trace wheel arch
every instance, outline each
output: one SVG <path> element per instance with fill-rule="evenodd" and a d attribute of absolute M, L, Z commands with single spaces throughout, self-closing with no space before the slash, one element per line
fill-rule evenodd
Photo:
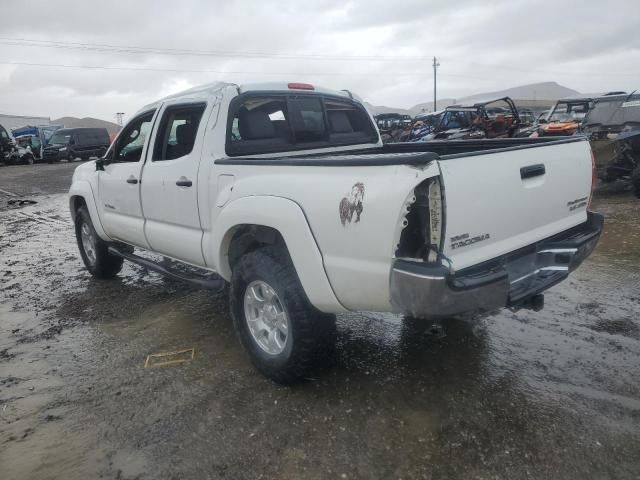
<path fill-rule="evenodd" d="M 205 250 L 212 252 L 216 270 L 225 280 L 230 281 L 233 264 L 241 255 L 264 245 L 280 244 L 286 249 L 305 292 L 311 303 L 320 310 L 329 313 L 336 313 L 346 311 L 335 295 L 326 274 L 321 253 L 302 209 L 296 202 L 282 197 L 270 196 L 250 196 L 234 200 L 225 206 L 214 223 L 214 233 L 210 246 L 205 246 Z"/>
<path fill-rule="evenodd" d="M 82 206 L 86 206 L 97 234 L 101 238 L 106 241 L 110 241 L 110 240 L 103 228 L 98 214 L 97 207 L 91 186 L 88 182 L 74 182 L 69 192 L 69 207 L 72 220 L 75 224 L 77 210 Z"/>

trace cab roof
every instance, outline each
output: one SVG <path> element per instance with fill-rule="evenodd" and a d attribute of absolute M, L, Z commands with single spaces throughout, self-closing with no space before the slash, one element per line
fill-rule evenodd
<path fill-rule="evenodd" d="M 339 96 L 354 99 L 361 102 L 361 98 L 357 97 L 347 90 L 333 90 L 311 84 L 296 82 L 261 82 L 241 84 L 237 84 L 225 82 L 211 82 L 211 83 L 200 85 L 165 97 L 143 107 L 138 113 L 155 108 L 157 108 L 160 104 L 168 100 L 174 100 L 182 98 L 192 100 L 205 100 L 218 93 L 227 87 L 231 87 L 237 89 L 238 93 L 257 92 L 261 91 L 272 92 L 299 92 L 307 94 L 321 94 Z M 304 88 L 296 88 L 296 85 Z"/>

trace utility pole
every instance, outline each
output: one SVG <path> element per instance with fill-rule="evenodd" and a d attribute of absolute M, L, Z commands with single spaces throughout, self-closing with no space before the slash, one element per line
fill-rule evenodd
<path fill-rule="evenodd" d="M 117 123 L 121 128 L 123 124 L 123 118 L 124 112 L 118 112 L 115 114 L 117 119 Z"/>
<path fill-rule="evenodd" d="M 435 56 L 433 58 L 433 73 L 434 71 L 433 80 L 434 83 L 433 88 L 433 111 L 435 112 L 437 109 L 437 79 L 436 81 L 437 75 L 437 69 L 440 65 Z"/>

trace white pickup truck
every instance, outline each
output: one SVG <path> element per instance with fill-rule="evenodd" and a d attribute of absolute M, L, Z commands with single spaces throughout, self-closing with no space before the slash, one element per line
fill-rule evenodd
<path fill-rule="evenodd" d="M 123 129 L 102 159 L 79 166 L 74 173 L 69 202 L 81 255 L 88 270 L 100 279 L 116 276 L 125 259 L 203 287 L 220 289 L 230 282 L 230 310 L 240 338 L 257 368 L 275 381 L 286 383 L 305 377 L 326 349 L 337 313 L 351 311 L 399 312 L 413 318 L 434 318 L 492 310 L 503 307 L 540 309 L 543 302 L 542 292 L 567 277 L 594 249 L 603 226 L 602 216 L 589 211 L 594 169 L 588 141 L 583 137 L 429 142 L 383 145 L 373 120 L 359 99 L 347 91 L 333 91 L 299 83 L 244 85 L 215 83 L 173 95 L 143 108 Z M 168 256 L 180 268 L 172 269 L 134 253 L 134 248 Z"/>

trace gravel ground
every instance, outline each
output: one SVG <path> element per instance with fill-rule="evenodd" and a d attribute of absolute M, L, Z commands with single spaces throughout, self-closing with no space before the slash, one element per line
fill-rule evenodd
<path fill-rule="evenodd" d="M 325 372 L 298 387 L 278 387 L 262 377 L 250 365 L 232 330 L 226 299 L 173 282 L 128 264 L 115 281 L 96 281 L 84 270 L 76 248 L 65 195 L 74 164 L 0 168 L 0 299 L 0 465 L 5 479 L 190 479 L 323 478 L 526 479 L 639 479 L 640 463 L 640 202 L 626 193 L 597 198 L 595 208 L 607 216 L 606 230 L 597 251 L 569 280 L 549 290 L 543 312 L 501 312 L 483 318 L 444 321 L 444 336 L 424 333 L 407 326 L 398 315 L 354 314 L 338 316 L 338 347 Z M 195 348 L 192 362 L 144 369 L 147 354 Z M 26 195 L 38 203 L 19 207 L 6 202 Z"/>

